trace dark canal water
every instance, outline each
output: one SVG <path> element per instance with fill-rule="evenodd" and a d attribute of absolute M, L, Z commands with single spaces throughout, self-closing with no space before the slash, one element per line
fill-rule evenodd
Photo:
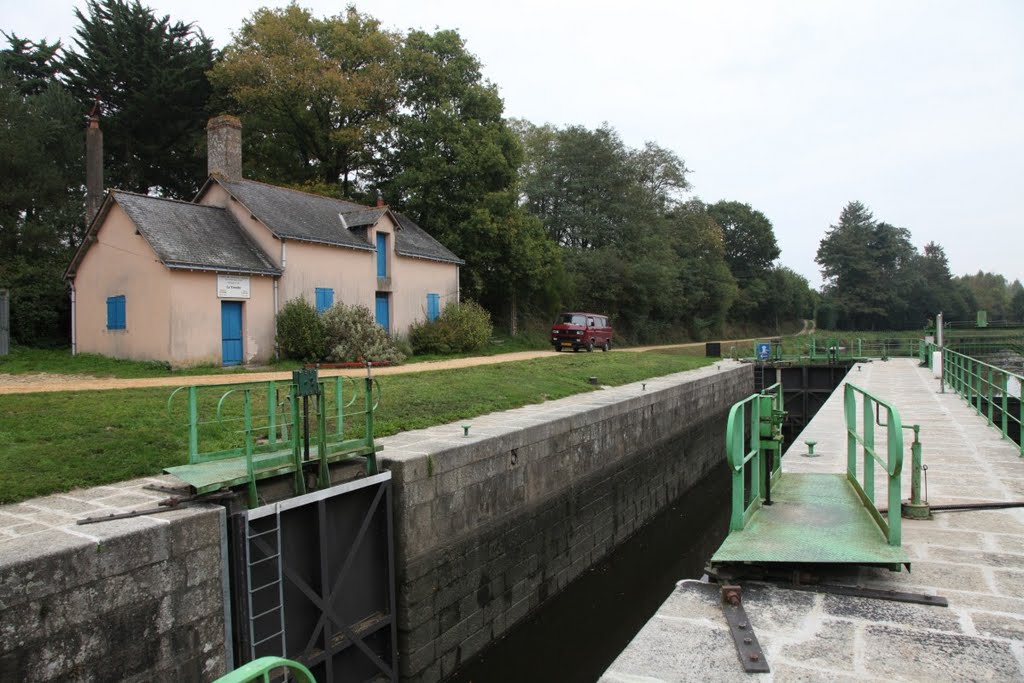
<path fill-rule="evenodd" d="M 590 683 L 597 680 L 664 601 L 680 579 L 701 577 L 706 562 L 727 534 L 730 489 L 728 471 L 724 465 L 710 474 L 598 565 L 588 571 L 511 632 L 463 666 L 449 681 L 468 683 L 550 681 Z"/>

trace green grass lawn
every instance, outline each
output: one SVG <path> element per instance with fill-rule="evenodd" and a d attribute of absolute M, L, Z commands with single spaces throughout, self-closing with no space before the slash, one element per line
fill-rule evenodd
<path fill-rule="evenodd" d="M 129 390 L 0 395 L 0 503 L 9 503 L 57 491 L 104 484 L 160 473 L 163 467 L 186 463 L 185 401 L 176 399 L 170 417 L 167 412 L 168 389 Z M 587 381 L 593 375 L 605 384 L 614 386 L 706 365 L 713 359 L 659 352 L 612 354 L 577 354 L 470 368 L 380 377 L 383 396 L 377 415 L 375 434 L 380 436 L 468 418 L 486 413 L 595 390 Z M 219 446 L 239 445 L 241 436 L 235 430 L 219 427 L 211 438 Z M 209 410 L 218 397 L 211 395 L 204 406 Z"/>

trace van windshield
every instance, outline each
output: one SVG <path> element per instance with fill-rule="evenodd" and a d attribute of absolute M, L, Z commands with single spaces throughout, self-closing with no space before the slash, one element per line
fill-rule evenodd
<path fill-rule="evenodd" d="M 558 324 L 585 325 L 586 323 L 586 319 L 584 315 L 563 314 L 559 316 Z"/>

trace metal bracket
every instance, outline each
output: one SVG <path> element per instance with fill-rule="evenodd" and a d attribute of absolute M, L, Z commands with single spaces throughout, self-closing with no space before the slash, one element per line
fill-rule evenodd
<path fill-rule="evenodd" d="M 739 585 L 721 585 L 722 609 L 731 632 L 741 664 L 747 673 L 766 673 L 770 671 L 768 664 L 751 626 L 742 604 L 742 593 Z"/>
<path fill-rule="evenodd" d="M 857 597 L 940 607 L 948 607 L 948 599 L 942 596 L 863 587 L 833 584 L 807 584 L 793 583 L 780 585 L 780 587 L 793 590 Z"/>

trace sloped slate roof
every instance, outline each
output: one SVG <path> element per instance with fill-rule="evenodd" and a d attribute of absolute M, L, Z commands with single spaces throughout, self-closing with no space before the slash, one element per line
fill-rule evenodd
<path fill-rule="evenodd" d="M 398 223 L 395 238 L 395 249 L 397 254 L 459 264 L 465 263 L 407 217 L 391 211 L 386 207 L 367 207 L 347 201 L 307 193 L 248 180 L 228 180 L 217 178 L 218 182 L 233 196 L 249 209 L 251 213 L 280 237 L 311 241 L 366 250 L 375 251 L 375 247 L 366 238 L 366 229 L 376 224 L 385 213 L 391 213 Z M 344 226 L 339 216 L 344 216 Z"/>
<path fill-rule="evenodd" d="M 345 226 L 367 225 L 367 208 L 354 203 L 247 180 L 217 180 L 256 217 L 280 237 L 317 242 L 371 251 L 374 247 L 350 232 Z M 342 224 L 339 214 L 346 214 L 346 225 Z M 352 215 L 354 223 L 349 221 L 348 213 Z"/>
<path fill-rule="evenodd" d="M 278 270 L 269 258 L 245 232 L 226 209 L 113 190 L 112 197 L 123 209 L 163 263 L 169 267 L 210 269 L 231 272 L 278 274 Z"/>
<path fill-rule="evenodd" d="M 409 218 L 398 212 L 393 212 L 399 223 L 400 229 L 396 232 L 395 241 L 395 250 L 398 254 L 459 264 L 465 264 L 462 260 L 432 237 Z"/>

